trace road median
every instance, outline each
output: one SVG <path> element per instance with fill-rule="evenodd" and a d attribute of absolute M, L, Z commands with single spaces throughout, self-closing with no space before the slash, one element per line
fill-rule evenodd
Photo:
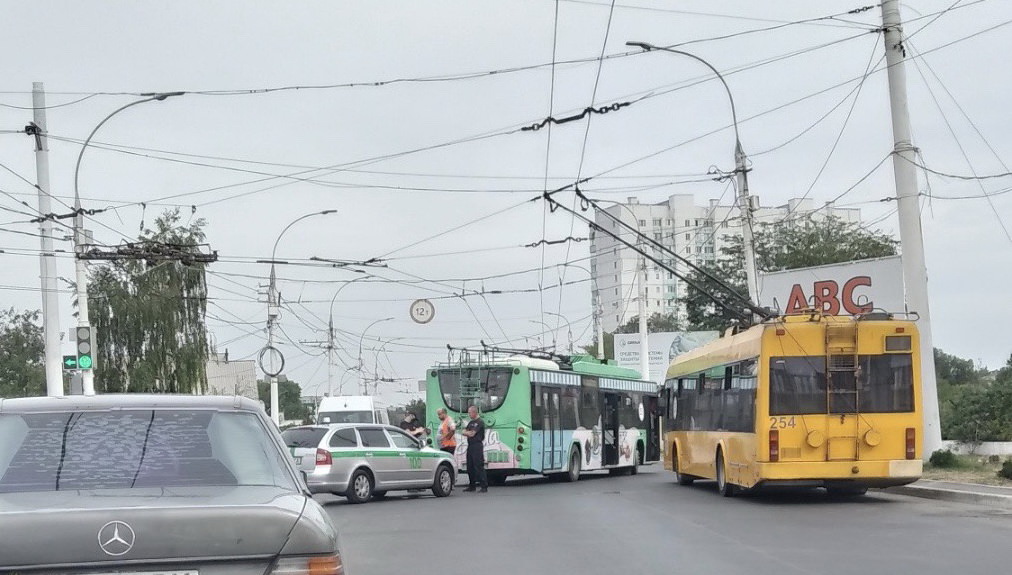
<path fill-rule="evenodd" d="M 1008 509 L 1012 509 L 1012 488 L 967 483 L 963 483 L 929 480 L 921 480 L 909 485 L 889 488 L 885 492 L 924 498 L 990 506 Z"/>

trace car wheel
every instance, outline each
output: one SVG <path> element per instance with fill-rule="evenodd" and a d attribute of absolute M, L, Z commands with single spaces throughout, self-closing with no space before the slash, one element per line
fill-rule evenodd
<path fill-rule="evenodd" d="M 581 468 L 581 456 L 578 448 L 574 448 L 572 451 L 568 472 L 564 476 L 566 482 L 575 482 L 579 480 Z"/>
<path fill-rule="evenodd" d="M 715 462 L 716 470 L 716 476 L 718 491 L 723 497 L 733 497 L 736 493 L 736 487 L 727 480 L 726 475 L 726 471 L 723 451 L 718 449 Z"/>
<path fill-rule="evenodd" d="M 441 465 L 437 470 L 432 489 L 433 493 L 436 497 L 445 497 L 451 494 L 454 484 L 454 478 L 453 473 L 448 465 Z"/>
<path fill-rule="evenodd" d="M 373 494 L 373 481 L 371 476 L 364 469 L 358 469 L 353 474 L 351 478 L 346 496 L 351 503 L 364 503 L 370 500 Z"/>
<path fill-rule="evenodd" d="M 676 482 L 680 485 L 685 486 L 692 485 L 692 484 L 696 478 L 693 476 L 684 474 L 680 472 L 677 450 L 673 444 L 672 449 L 672 467 L 675 474 Z"/>

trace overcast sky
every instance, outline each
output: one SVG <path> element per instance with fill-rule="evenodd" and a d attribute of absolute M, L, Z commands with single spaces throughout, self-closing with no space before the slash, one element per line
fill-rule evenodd
<path fill-rule="evenodd" d="M 769 2 L 622 0 L 612 10 L 609 1 L 423 2 L 2 2 L 0 24 L 0 163 L 33 183 L 36 178 L 32 139 L 16 132 L 31 120 L 31 82 L 46 82 L 53 194 L 71 204 L 78 143 L 110 112 L 148 92 L 185 91 L 192 93 L 128 109 L 102 126 L 82 160 L 80 187 L 84 208 L 112 208 L 87 220 L 97 241 L 111 246 L 134 237 L 165 208 L 207 219 L 208 242 L 221 258 L 209 268 L 209 325 L 215 342 L 233 358 L 253 357 L 265 343 L 266 305 L 257 300 L 273 245 L 286 224 L 313 211 L 339 210 L 296 223 L 278 244 L 278 258 L 301 264 L 277 267 L 284 304 L 279 333 L 290 376 L 309 394 L 326 390 L 328 369 L 319 349 L 298 342 L 324 339 L 332 300 L 343 365 L 357 365 L 360 341 L 367 371 L 406 381 L 380 387 L 387 395 L 424 377 L 426 366 L 446 359 L 446 344 L 475 346 L 482 340 L 517 346 L 557 343 L 560 349 L 592 340 L 588 272 L 564 262 L 589 267 L 587 241 L 530 249 L 535 241 L 587 236 L 587 228 L 533 200 L 539 192 L 593 176 L 582 188 L 592 197 L 660 202 L 672 193 L 692 193 L 699 202 L 731 196 L 724 184 L 700 178 L 711 166 L 732 169 L 733 134 L 726 95 L 705 67 L 689 58 L 663 53 L 640 54 L 624 45 L 629 40 L 681 46 L 721 69 L 734 95 L 743 145 L 751 160 L 750 188 L 766 206 L 801 197 L 861 208 L 863 220 L 898 237 L 891 160 L 892 139 L 878 7 L 852 15 L 861 2 Z M 1012 42 L 1012 2 L 987 0 L 953 0 L 924 0 L 902 7 L 908 38 L 908 87 L 914 140 L 929 168 L 952 174 L 1001 174 L 1012 147 L 1007 54 Z M 962 180 L 919 174 L 923 223 L 935 346 L 998 368 L 1010 354 L 1012 256 L 1011 178 Z M 22 309 L 40 309 L 38 238 L 26 215 L 39 207 L 32 186 L 0 167 L 0 305 Z M 313 257 L 355 260 L 384 256 L 388 266 L 334 294 L 361 273 L 305 265 Z M 546 117 L 617 102 L 633 102 L 617 111 L 536 131 L 517 131 Z M 427 326 L 411 323 L 407 307 L 417 297 L 433 301 L 437 318 Z M 358 376 L 337 365 L 333 377 L 351 393 Z M 61 330 L 71 325 L 70 294 L 62 294 Z M 60 276 L 73 278 L 73 259 L 64 255 L 58 262 Z M 480 290 L 534 290 L 474 296 Z"/>

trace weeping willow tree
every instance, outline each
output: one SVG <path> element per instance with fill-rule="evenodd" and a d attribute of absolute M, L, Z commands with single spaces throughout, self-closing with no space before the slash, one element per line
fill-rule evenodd
<path fill-rule="evenodd" d="M 120 259 L 97 267 L 91 274 L 89 288 L 89 318 L 96 331 L 96 361 L 95 386 L 97 391 L 114 392 L 198 393 L 205 389 L 208 348 L 205 319 L 207 287 L 204 264 L 170 259 Z M 145 229 L 139 239 L 141 244 L 152 247 L 167 246 L 174 252 L 197 253 L 199 244 L 203 244 L 205 220 L 200 219 L 184 224 L 178 210 L 164 212 L 156 221 L 152 229 Z"/>

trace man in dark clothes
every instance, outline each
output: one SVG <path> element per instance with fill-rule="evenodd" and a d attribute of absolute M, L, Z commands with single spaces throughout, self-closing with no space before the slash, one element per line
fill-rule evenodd
<path fill-rule="evenodd" d="M 469 479 L 469 486 L 463 491 L 474 492 L 476 483 L 480 484 L 480 493 L 487 492 L 488 485 L 485 467 L 483 447 L 485 436 L 485 422 L 479 417 L 477 407 L 472 405 L 468 410 L 468 414 L 471 419 L 466 426 L 463 435 L 468 438 L 468 442 L 466 456 L 467 472 Z"/>
<path fill-rule="evenodd" d="M 419 438 L 425 433 L 425 429 L 418 423 L 417 418 L 414 413 L 410 412 L 405 413 L 404 419 L 400 423 L 400 428 L 406 431 L 414 437 Z"/>

